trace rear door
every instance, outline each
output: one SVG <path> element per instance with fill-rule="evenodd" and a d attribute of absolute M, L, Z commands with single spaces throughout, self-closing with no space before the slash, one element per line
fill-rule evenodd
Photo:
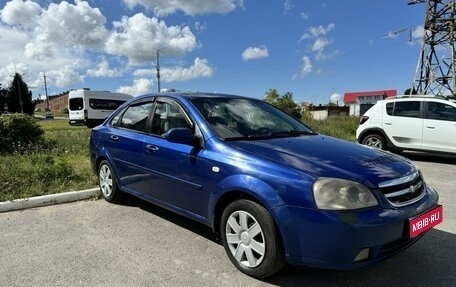
<path fill-rule="evenodd" d="M 426 150 L 431 150 L 456 153 L 456 107 L 452 105 L 439 102 L 428 101 L 426 104 L 426 118 L 424 119 L 423 140 L 422 148 Z"/>
<path fill-rule="evenodd" d="M 422 143 L 423 128 L 422 107 L 422 101 L 418 100 L 406 100 L 402 101 L 392 101 L 385 104 L 385 110 L 383 111 L 382 126 L 389 138 L 395 146 L 404 148 L 417 149 L 421 149 Z"/>
<path fill-rule="evenodd" d="M 136 192 L 145 193 L 146 189 L 143 181 L 144 175 L 143 165 L 144 141 L 146 126 L 148 122 L 148 117 L 153 105 L 152 100 L 148 100 L 139 103 L 135 103 L 125 108 L 125 110 L 113 119 L 109 125 L 109 129 L 105 138 L 105 148 L 107 148 L 116 170 L 120 185 L 125 189 Z"/>

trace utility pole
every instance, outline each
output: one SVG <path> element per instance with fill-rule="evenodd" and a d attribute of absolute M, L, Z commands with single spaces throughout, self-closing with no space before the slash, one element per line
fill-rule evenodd
<path fill-rule="evenodd" d="M 159 50 L 157 50 L 156 55 L 156 70 L 157 82 L 158 92 L 159 94 L 161 90 L 160 85 L 160 74 L 159 57 Z"/>
<path fill-rule="evenodd" d="M 46 100 L 47 110 L 50 111 L 49 102 L 47 87 L 47 84 L 45 72 L 43 72 L 44 82 L 45 88 L 45 92 Z"/>
<path fill-rule="evenodd" d="M 409 0 L 408 6 L 420 3 L 426 3 L 426 11 L 424 27 L 424 37 L 417 65 L 412 87 L 419 95 L 429 94 L 432 95 L 454 95 L 456 91 L 456 78 L 455 68 L 456 70 L 455 40 L 456 0 Z"/>
<path fill-rule="evenodd" d="M 17 78 L 17 86 L 19 95 L 19 99 L 20 109 L 21 113 L 23 113 L 23 103 L 21 91 L 21 87 L 20 83 L 22 80 L 22 78 L 20 74 L 16 72 Z"/>

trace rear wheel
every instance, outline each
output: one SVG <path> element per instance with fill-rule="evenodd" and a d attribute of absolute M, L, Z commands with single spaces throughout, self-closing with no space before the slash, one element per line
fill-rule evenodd
<path fill-rule="evenodd" d="M 386 146 L 384 137 L 378 134 L 370 134 L 363 139 L 362 144 L 369 146 L 370 146 L 377 149 L 386 150 Z"/>
<path fill-rule="evenodd" d="M 238 200 L 228 205 L 222 215 L 220 227 L 222 243 L 229 258 L 234 265 L 242 272 L 250 276 L 258 278 L 263 278 L 268 277 L 280 271 L 286 264 L 283 246 L 281 239 L 272 217 L 268 211 L 262 206 L 249 200 Z"/>
<path fill-rule="evenodd" d="M 114 203 L 119 201 L 121 197 L 121 193 L 118 188 L 116 180 L 111 167 L 107 160 L 103 160 L 99 166 L 98 172 L 99 184 L 102 196 L 105 200 L 109 202 Z"/>

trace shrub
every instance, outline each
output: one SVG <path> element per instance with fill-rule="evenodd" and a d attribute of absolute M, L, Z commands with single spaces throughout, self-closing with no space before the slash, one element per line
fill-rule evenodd
<path fill-rule="evenodd" d="M 34 118 L 28 115 L 22 114 L 14 114 L 6 116 L 0 116 L 0 154 L 3 154 L 15 152 L 20 152 L 25 147 L 29 148 L 31 146 L 40 142 L 44 133 Z"/>

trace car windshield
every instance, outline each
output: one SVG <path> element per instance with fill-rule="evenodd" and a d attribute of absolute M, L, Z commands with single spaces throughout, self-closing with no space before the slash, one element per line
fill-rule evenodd
<path fill-rule="evenodd" d="M 192 104 L 196 107 L 203 116 L 215 134 L 220 138 L 226 140 L 249 140 L 308 135 L 312 135 L 317 134 L 302 123 L 285 113 L 263 101 L 254 99 L 236 98 L 221 98 L 195 98 L 191 100 Z"/>

